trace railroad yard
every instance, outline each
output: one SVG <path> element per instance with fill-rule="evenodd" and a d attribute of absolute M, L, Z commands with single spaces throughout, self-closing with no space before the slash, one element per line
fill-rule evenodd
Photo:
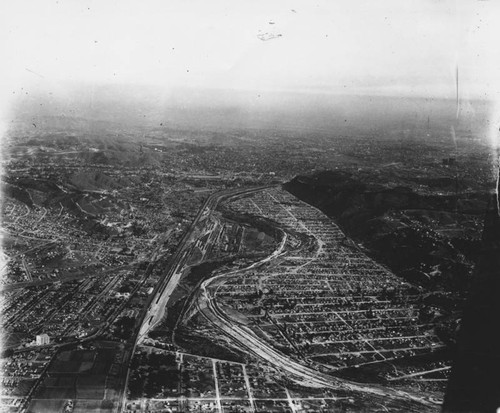
<path fill-rule="evenodd" d="M 421 296 L 418 289 L 406 283 L 369 258 L 329 219 L 316 209 L 301 202 L 282 190 L 267 190 L 237 201 L 230 205 L 237 211 L 262 215 L 296 232 L 306 234 L 314 239 L 316 244 L 314 249 L 283 255 L 275 262 L 262 269 L 247 272 L 228 278 L 213 290 L 214 298 L 247 316 L 264 337 L 287 352 L 315 361 L 334 370 L 348 366 L 384 361 L 431 352 L 441 347 L 442 343 L 433 332 L 433 324 L 422 323 L 417 303 Z"/>
<path fill-rule="evenodd" d="M 405 282 L 371 259 L 325 215 L 277 186 L 230 197 L 203 214 L 194 232 L 198 237 L 191 239 L 176 271 L 189 273 L 192 267 L 211 260 L 240 257 L 238 265 L 228 264 L 207 272 L 191 293 L 184 292 L 185 301 L 176 323 L 164 320 L 139 341 L 134 358 L 132 372 L 128 384 L 127 411 L 308 412 L 359 409 L 364 405 L 380 404 L 384 395 L 393 396 L 394 410 L 404 408 L 408 411 L 435 411 L 450 366 L 439 360 L 418 360 L 440 350 L 444 345 L 434 333 L 432 323 L 422 323 L 418 303 L 422 294 L 420 289 Z M 338 373 L 350 368 L 358 368 L 378 363 L 392 366 L 391 371 L 378 378 L 379 383 L 389 382 L 403 391 L 398 394 L 382 385 L 356 383 L 343 379 Z M 252 261 L 248 257 L 248 241 L 252 220 L 265 220 L 268 226 L 252 238 L 261 239 L 260 250 L 267 248 L 267 255 L 258 254 Z M 205 355 L 195 354 L 202 346 L 193 344 L 193 353 L 187 352 L 189 334 L 195 334 L 192 342 L 207 339 L 213 343 L 212 350 L 204 348 Z M 221 348 L 234 350 L 220 354 Z M 271 233 L 276 241 L 270 242 Z"/>

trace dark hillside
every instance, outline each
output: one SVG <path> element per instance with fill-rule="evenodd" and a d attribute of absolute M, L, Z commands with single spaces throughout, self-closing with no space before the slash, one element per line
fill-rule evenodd
<path fill-rule="evenodd" d="M 371 256 L 388 267 L 397 275 L 422 289 L 425 294 L 421 310 L 439 325 L 439 335 L 446 342 L 454 345 L 465 298 L 469 292 L 474 266 L 480 252 L 484 214 L 488 206 L 489 193 L 479 193 L 452 194 L 442 192 L 441 188 L 422 194 L 405 186 L 386 187 L 382 183 L 358 178 L 355 173 L 340 171 L 328 171 L 309 176 L 299 176 L 284 185 L 285 189 L 304 201 L 319 208 L 330 217 Z"/>
<path fill-rule="evenodd" d="M 352 174 L 340 171 L 329 171 L 306 177 L 297 177 L 284 186 L 287 190 L 301 199 L 319 208 L 338 223 L 348 235 L 364 245 L 376 259 L 386 264 L 397 274 L 412 282 L 433 290 L 437 289 L 462 292 L 468 289 L 468 279 L 479 248 L 482 218 L 486 209 L 488 194 L 474 193 L 459 195 L 420 194 L 411 189 L 403 186 L 387 188 L 378 183 L 362 181 Z"/>

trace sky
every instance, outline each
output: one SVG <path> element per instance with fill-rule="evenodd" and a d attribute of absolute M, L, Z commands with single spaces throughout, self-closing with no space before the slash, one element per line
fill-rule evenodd
<path fill-rule="evenodd" d="M 0 48 L 3 52 L 0 85 L 4 102 L 9 96 L 27 93 L 34 88 L 62 88 L 69 84 L 148 85 L 166 89 L 179 88 L 291 92 L 453 97 L 456 92 L 455 83 L 457 65 L 461 97 L 497 100 L 499 95 L 500 49 L 497 44 L 500 2 L 479 0 L 328 0 L 324 1 L 272 0 L 189 0 L 185 1 L 151 0 L 71 0 L 17 0 L 0 4 Z"/>

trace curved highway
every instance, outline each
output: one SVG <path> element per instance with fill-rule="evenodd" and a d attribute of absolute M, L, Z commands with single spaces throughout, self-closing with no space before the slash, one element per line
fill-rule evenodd
<path fill-rule="evenodd" d="M 202 282 L 195 295 L 192 303 L 210 324 L 215 327 L 234 342 L 236 346 L 245 350 L 257 357 L 268 362 L 279 370 L 288 373 L 296 381 L 305 386 L 368 393 L 375 397 L 388 397 L 399 400 L 414 401 L 428 407 L 436 407 L 423 397 L 377 385 L 364 385 L 333 377 L 305 365 L 282 353 L 260 338 L 249 328 L 229 318 L 218 306 L 215 297 L 211 296 L 207 287 L 215 281 L 255 267 L 281 256 L 284 252 L 287 237 L 286 232 L 278 247 L 272 254 L 246 268 L 219 275 Z M 186 267 L 186 262 L 189 256 L 190 248 L 197 240 L 194 235 L 199 223 L 210 215 L 212 211 L 223 200 L 228 199 L 269 188 L 269 186 L 250 189 L 222 191 L 209 196 L 201 208 L 186 234 L 182 238 L 174 255 L 169 265 L 150 298 L 140 318 L 140 328 L 136 329 L 136 334 L 134 338 L 134 346 L 130 356 L 131 358 L 136 347 L 147 334 L 163 319 L 168 302 L 172 293 L 177 286 Z M 125 405 L 125 391 L 121 405 Z M 127 386 L 130 369 L 125 380 Z"/>
<path fill-rule="evenodd" d="M 171 294 L 179 282 L 190 247 L 193 243 L 193 235 L 199 222 L 210 215 L 213 209 L 223 200 L 263 190 L 272 186 L 263 186 L 254 188 L 225 190 L 210 195 L 204 203 L 189 228 L 184 235 L 178 245 L 175 254 L 171 257 L 169 265 L 152 293 L 149 297 L 143 310 L 138 317 L 140 327 L 136 328 L 132 339 L 134 344 L 130 353 L 125 362 L 128 366 L 122 394 L 115 410 L 117 412 L 121 412 L 125 407 L 126 395 L 130 373 L 130 363 L 137 346 L 146 335 L 160 322 L 163 317 Z"/>

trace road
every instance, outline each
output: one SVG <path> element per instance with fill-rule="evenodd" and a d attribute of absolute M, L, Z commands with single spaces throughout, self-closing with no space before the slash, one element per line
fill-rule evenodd
<path fill-rule="evenodd" d="M 240 347 L 261 359 L 265 360 L 279 369 L 291 375 L 295 380 L 308 387 L 324 387 L 336 390 L 349 390 L 355 392 L 369 393 L 375 396 L 411 400 L 430 406 L 433 404 L 422 397 L 401 391 L 395 390 L 381 386 L 371 385 L 362 385 L 342 379 L 338 379 L 313 369 L 301 362 L 300 363 L 278 351 L 262 340 L 250 329 L 243 325 L 239 325 L 228 317 L 218 306 L 216 300 L 208 294 L 206 287 L 214 279 L 210 279 L 203 285 L 199 295 L 198 306 L 199 310 L 210 323 L 221 331 Z"/>
<path fill-rule="evenodd" d="M 140 331 L 138 337 L 139 341 L 160 322 L 163 317 L 165 309 L 171 294 L 177 285 L 184 270 L 183 265 L 187 257 L 188 250 L 192 245 L 194 241 L 193 236 L 199 222 L 209 216 L 211 212 L 218 204 L 222 200 L 262 190 L 269 187 L 258 187 L 258 188 L 221 191 L 209 196 L 203 205 L 186 233 L 181 240 L 167 270 L 158 284 L 152 296 L 153 298 L 147 307 L 148 309 L 142 320 Z"/>
<path fill-rule="evenodd" d="M 260 338 L 248 327 L 235 321 L 227 316 L 219 307 L 215 298 L 211 296 L 207 287 L 215 281 L 221 278 L 231 276 L 243 270 L 236 270 L 203 281 L 195 295 L 193 304 L 209 323 L 215 327 L 241 349 L 271 364 L 297 382 L 307 387 L 328 388 L 335 390 L 347 390 L 359 393 L 369 394 L 381 400 L 387 397 L 394 399 L 418 402 L 426 406 L 433 406 L 430 402 L 423 397 L 377 385 L 364 385 L 333 377 L 314 369 L 302 361 L 297 360 L 282 353 Z M 209 216 L 211 212 L 222 200 L 265 189 L 266 188 L 256 188 L 249 190 L 224 191 L 211 195 L 204 203 L 190 227 L 180 242 L 176 251 L 148 303 L 140 319 L 141 324 L 137 331 L 134 341 L 134 346 L 130 356 L 135 352 L 136 347 L 147 334 L 162 320 L 171 294 L 178 284 L 185 269 L 186 261 L 189 254 L 189 248 L 198 240 L 194 235 L 200 222 Z M 286 240 L 286 231 L 282 241 L 276 250 L 266 258 L 249 266 L 246 270 L 275 259 L 282 255 Z M 120 406 L 125 406 L 126 394 L 126 389 Z M 125 389 L 129 381 L 130 368 L 126 376 Z"/>
<path fill-rule="evenodd" d="M 205 280 L 198 291 L 194 304 L 207 321 L 228 337 L 241 349 L 252 354 L 257 357 L 266 361 L 305 386 L 312 387 L 324 387 L 339 390 L 349 390 L 355 392 L 369 393 L 376 397 L 390 397 L 396 399 L 412 400 L 427 406 L 432 405 L 429 401 L 420 396 L 376 385 L 363 385 L 330 376 L 310 367 L 303 362 L 283 354 L 258 336 L 247 326 L 239 323 L 225 314 L 218 305 L 215 295 L 211 295 L 208 286 L 224 278 L 229 277 L 275 259 L 282 254 L 286 241 L 286 230 L 285 235 L 278 248 L 264 260 L 254 263 L 249 268 L 233 271 Z"/>
<path fill-rule="evenodd" d="M 201 220 L 209 216 L 221 201 L 227 199 L 263 190 L 271 186 L 265 186 L 248 189 L 225 190 L 213 194 L 208 197 L 200 209 L 198 213 L 179 243 L 173 256 L 171 257 L 169 265 L 149 298 L 143 310 L 138 318 L 140 321 L 140 327 L 136 329 L 133 339 L 134 344 L 129 356 L 125 363 L 129 364 L 125 380 L 125 385 L 119 402 L 115 411 L 118 412 L 123 411 L 126 405 L 126 391 L 130 375 L 130 363 L 137 346 L 142 340 L 162 319 L 171 294 L 177 285 L 181 277 L 183 270 L 183 265 L 187 257 L 188 250 L 193 243 L 193 236 L 197 227 Z"/>
<path fill-rule="evenodd" d="M 393 381 L 405 379 L 430 374 L 437 372 L 439 372 L 446 371 L 451 369 L 451 366 L 444 366 L 446 367 L 437 368 L 420 372 L 412 373 L 413 374 L 408 374 L 396 377 L 389 378 L 388 381 Z"/>

